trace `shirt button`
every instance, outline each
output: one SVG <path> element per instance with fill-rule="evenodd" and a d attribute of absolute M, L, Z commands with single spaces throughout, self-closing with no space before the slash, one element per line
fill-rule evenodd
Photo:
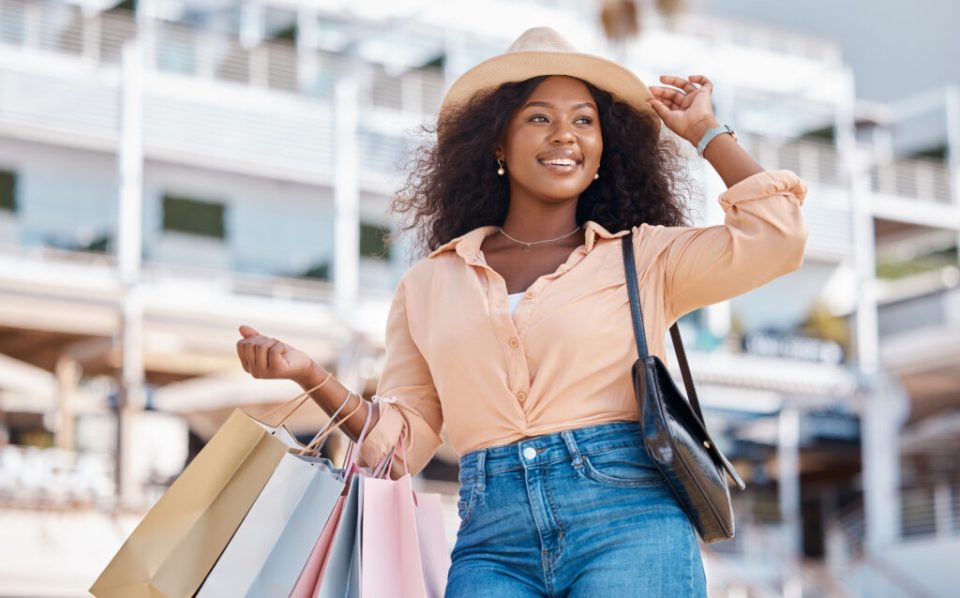
<path fill-rule="evenodd" d="M 524 293 L 525 298 L 529 300 L 534 298 L 535 296 L 535 292 L 531 290 L 529 290 Z"/>
<path fill-rule="evenodd" d="M 516 337 L 511 337 L 509 341 L 509 343 L 512 348 L 516 348 L 519 347 L 520 341 L 519 343 L 519 339 Z"/>
<path fill-rule="evenodd" d="M 526 447 L 523 451 L 523 455 L 527 460 L 531 460 L 535 458 L 537 453 L 533 447 Z"/>
<path fill-rule="evenodd" d="M 519 391 L 516 396 L 517 396 L 518 401 L 522 403 L 523 402 L 525 401 L 527 394 L 523 391 Z"/>

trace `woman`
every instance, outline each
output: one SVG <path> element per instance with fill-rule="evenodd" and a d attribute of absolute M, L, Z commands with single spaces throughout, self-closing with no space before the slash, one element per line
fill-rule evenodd
<path fill-rule="evenodd" d="M 792 171 L 765 172 L 714 119 L 710 98 L 713 86 L 705 76 L 660 77 L 669 87 L 648 88 L 627 69 L 603 59 L 578 53 L 553 30 L 542 28 L 526 31 L 507 52 L 468 71 L 449 90 L 438 115 L 437 143 L 420 153 L 409 182 L 394 208 L 408 214 L 428 254 L 402 276 L 387 319 L 386 360 L 371 416 L 372 431 L 361 449 L 361 461 L 374 465 L 403 437 L 410 472 L 419 472 L 438 448 L 443 425 L 460 457 L 460 525 L 448 580 L 447 596 L 595 596 L 611 590 L 625 596 L 705 596 L 706 584 L 696 533 L 643 447 L 630 375 L 635 352 L 619 237 L 632 233 L 650 352 L 664 358 L 663 333 L 682 314 L 752 289 L 801 265 L 806 234 L 799 211 L 807 189 Z M 329 414 L 343 404 L 348 414 L 362 402 L 299 350 L 243 325 L 237 351 L 245 369 L 256 378 L 288 378 L 300 383 Z M 660 123 L 696 147 L 730 188 L 720 196 L 726 224 L 701 228 L 684 227 L 678 190 L 687 184 L 676 146 L 660 136 Z M 361 408 L 343 426 L 356 439 L 369 411 Z M 399 451 L 394 455 L 393 476 L 403 472 Z"/>

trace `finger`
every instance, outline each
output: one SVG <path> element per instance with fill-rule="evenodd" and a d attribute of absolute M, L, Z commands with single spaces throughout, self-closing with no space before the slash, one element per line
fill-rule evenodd
<path fill-rule="evenodd" d="M 284 343 L 278 342 L 268 349 L 267 354 L 267 364 L 271 371 L 275 371 L 282 367 L 284 361 L 285 347 Z"/>
<path fill-rule="evenodd" d="M 651 93 L 656 99 L 664 100 L 675 97 L 683 94 L 677 90 L 670 88 L 658 87 L 654 87 L 650 89 Z"/>
<path fill-rule="evenodd" d="M 689 81 L 679 76 L 663 75 L 659 78 L 666 83 L 682 89 L 687 92 L 695 91 L 696 87 Z"/>
<path fill-rule="evenodd" d="M 254 377 L 258 377 L 259 373 L 256 368 L 256 342 L 247 342 L 244 346 L 244 358 L 249 369 L 248 370 Z"/>
<path fill-rule="evenodd" d="M 712 91 L 713 86 L 712 82 L 705 76 L 701 75 L 690 75 L 689 79 L 703 86 L 709 87 Z"/>
<path fill-rule="evenodd" d="M 256 361 L 257 367 L 261 374 L 265 374 L 269 371 L 268 362 L 268 352 L 271 347 L 279 341 L 272 339 L 271 340 L 258 344 L 256 352 Z"/>
<path fill-rule="evenodd" d="M 240 325 L 239 330 L 240 334 L 245 338 L 249 338 L 260 334 L 257 330 L 249 326 L 245 325 Z"/>
<path fill-rule="evenodd" d="M 665 101 L 671 101 L 675 103 L 679 103 L 682 99 L 684 97 L 684 93 L 678 90 L 669 88 L 658 88 L 659 92 L 657 95 L 658 99 Z"/>
<path fill-rule="evenodd" d="M 245 345 L 242 341 L 238 341 L 236 345 L 237 354 L 242 367 L 248 374 L 250 371 L 246 362 Z"/>
<path fill-rule="evenodd" d="M 671 99 L 666 97 L 665 97 L 657 99 L 666 111 L 670 111 L 679 108 L 679 104 Z"/>
<path fill-rule="evenodd" d="M 680 104 L 680 109 L 685 109 L 689 107 L 693 103 L 695 99 L 699 94 L 699 90 L 696 92 L 691 93 L 684 97 Z"/>
<path fill-rule="evenodd" d="M 656 99 L 651 99 L 646 102 L 651 108 L 662 120 L 669 111 L 664 105 L 663 103 Z"/>

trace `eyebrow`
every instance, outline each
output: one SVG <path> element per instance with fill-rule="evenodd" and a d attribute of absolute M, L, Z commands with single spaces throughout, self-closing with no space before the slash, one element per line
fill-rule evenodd
<path fill-rule="evenodd" d="M 523 106 L 524 109 L 530 107 L 537 106 L 541 107 L 554 108 L 554 105 L 552 103 L 543 101 L 531 101 Z M 596 111 L 597 109 L 595 105 L 591 102 L 584 102 L 576 104 L 572 107 L 575 110 L 582 108 L 587 107 L 591 108 Z"/>

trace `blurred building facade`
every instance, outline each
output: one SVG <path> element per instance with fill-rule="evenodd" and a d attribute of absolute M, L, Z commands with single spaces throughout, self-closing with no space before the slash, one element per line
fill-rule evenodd
<path fill-rule="evenodd" d="M 717 595 L 944 595 L 960 578 L 948 566 L 960 543 L 960 289 L 960 91 L 936 88 L 890 106 L 856 101 L 851 71 L 831 42 L 712 17 L 644 15 L 640 36 L 614 45 L 604 39 L 594 4 L 578 2 L 402 3 L 272 0 L 196 0 L 23 2 L 0 0 L 0 519 L 0 594 L 81 594 L 141 514 L 236 406 L 256 410 L 297 395 L 293 383 L 251 380 L 238 366 L 234 346 L 242 322 L 308 351 L 347 384 L 371 395 L 382 359 L 384 322 L 394 284 L 414 257 L 407 239 L 387 247 L 383 238 L 397 226 L 385 212 L 419 137 L 416 127 L 434 117 L 446 85 L 470 66 L 501 51 L 526 27 L 549 23 L 581 49 L 617 58 L 653 85 L 660 74 L 705 73 L 714 80 L 717 116 L 737 129 L 740 141 L 765 168 L 795 170 L 810 186 L 804 212 L 811 235 L 802 269 L 742 297 L 696 312 L 680 321 L 709 425 L 748 483 L 748 492 L 734 495 L 738 529 L 734 541 L 704 547 L 711 592 Z M 942 115 L 945 135 L 930 140 L 931 151 L 905 155 L 895 151 L 898 125 L 919 114 Z M 687 147 L 703 195 L 692 204 L 698 224 L 719 222 L 720 178 Z M 456 455 L 445 445 L 416 482 L 454 495 Z M 309 436 L 326 418 L 314 407 L 291 422 L 294 432 Z M 53 553 L 73 561 L 54 576 L 42 555 Z M 457 527 L 451 498 L 450 533 Z"/>

